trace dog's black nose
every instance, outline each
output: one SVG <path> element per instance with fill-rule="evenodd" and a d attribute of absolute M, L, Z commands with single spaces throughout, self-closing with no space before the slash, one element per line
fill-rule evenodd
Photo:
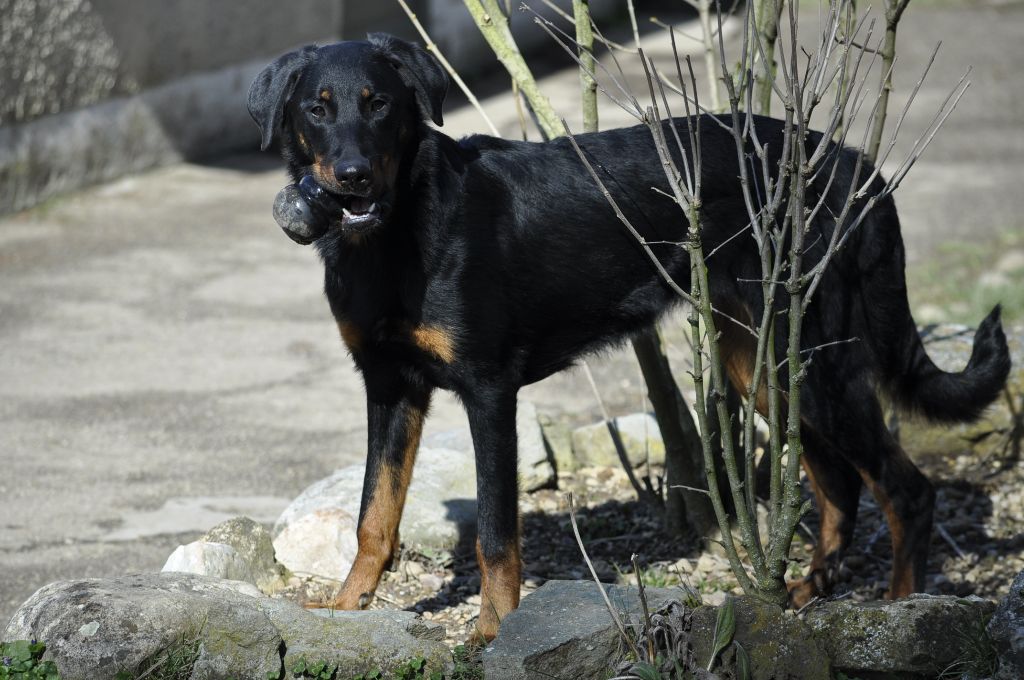
<path fill-rule="evenodd" d="M 370 187 L 371 181 L 371 168 L 367 161 L 359 159 L 360 160 L 344 160 L 335 165 L 334 170 L 337 181 L 343 190 L 350 191 L 364 191 Z"/>

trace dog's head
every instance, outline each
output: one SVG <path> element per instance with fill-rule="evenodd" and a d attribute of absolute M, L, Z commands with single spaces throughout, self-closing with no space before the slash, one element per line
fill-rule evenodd
<path fill-rule="evenodd" d="M 395 200 L 395 185 L 403 154 L 426 120 L 442 125 L 442 106 L 450 81 L 437 59 L 417 45 L 383 34 L 370 34 L 368 41 L 350 41 L 322 47 L 309 46 L 279 57 L 258 75 L 249 89 L 248 110 L 261 129 L 263 150 L 280 136 L 283 153 L 296 180 L 307 174 L 312 175 L 339 211 L 331 226 L 349 234 L 364 234 L 386 222 Z"/>

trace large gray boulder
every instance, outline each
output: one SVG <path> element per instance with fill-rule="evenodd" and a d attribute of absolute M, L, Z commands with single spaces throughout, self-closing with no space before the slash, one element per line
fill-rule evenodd
<path fill-rule="evenodd" d="M 988 625 L 987 630 L 999 658 L 999 670 L 995 677 L 999 680 L 1011 680 L 1024 678 L 1024 570 L 1016 576 L 1007 595 L 998 605 Z"/>
<path fill-rule="evenodd" d="M 482 654 L 485 677 L 506 680 L 548 677 L 563 678 L 588 678 L 609 677 L 611 671 L 623 655 L 618 633 L 595 583 L 586 581 L 549 581 L 537 590 L 524 598 L 519 607 L 503 620 L 498 636 Z M 641 620 L 641 607 L 636 588 L 606 585 L 610 600 L 617 609 L 634 622 Z M 681 597 L 682 591 L 674 589 L 649 588 L 646 592 L 650 608 L 660 608 Z"/>
<path fill-rule="evenodd" d="M 968 659 L 964 656 L 969 652 L 967 641 L 970 636 L 984 636 L 985 623 L 995 607 L 994 603 L 975 597 L 964 598 L 916 594 L 901 600 L 864 602 L 836 601 L 824 603 L 809 610 L 805 619 L 832 658 L 834 667 L 852 676 L 860 674 L 915 674 L 934 677 Z"/>
<path fill-rule="evenodd" d="M 112 677 L 121 671 L 140 674 L 169 655 L 184 657 L 193 678 L 265 677 L 282 666 L 278 649 L 282 642 L 279 632 L 255 603 L 261 595 L 254 585 L 183 574 L 148 574 L 108 580 L 92 579 L 53 583 L 39 590 L 17 610 L 2 637 L 7 640 L 35 638 L 47 644 L 46 658 L 53 659 L 65 680 L 92 680 Z"/>
<path fill-rule="evenodd" d="M 504 618 L 497 639 L 483 652 L 484 677 L 505 680 L 546 677 L 567 678 L 597 678 L 613 676 L 627 654 L 620 635 L 594 582 L 586 581 L 550 581 L 523 600 L 519 608 Z M 734 641 L 741 643 L 749 658 L 752 680 L 831 680 L 829 657 L 810 629 L 792 613 L 750 598 L 734 598 L 731 602 L 735 618 Z M 649 588 L 645 590 L 650 615 L 660 630 L 670 629 L 686 655 L 679 663 L 700 678 L 715 677 L 703 671 L 710 661 L 719 607 L 701 606 L 691 609 L 681 603 L 690 598 L 683 589 Z M 611 601 L 632 635 L 639 633 L 645 620 L 637 587 L 605 586 Z M 718 656 L 712 670 L 723 677 L 734 677 L 737 650 L 732 644 Z M 666 671 L 674 666 L 668 659 Z"/>
<path fill-rule="evenodd" d="M 286 601 L 264 597 L 253 585 L 188 574 L 167 573 L 128 576 L 109 580 L 93 579 L 54 583 L 39 590 L 15 614 L 2 637 L 6 640 L 37 638 L 47 644 L 46 658 L 54 660 L 65 680 L 109 678 L 122 671 L 139 675 L 173 655 L 191 679 L 264 678 L 292 667 L 300 659 L 338 664 L 338 677 L 350 677 L 377 669 L 387 674 L 411 659 L 422 658 L 431 670 L 447 670 L 452 662 L 440 626 L 419 620 L 410 612 L 385 612 L 313 613 Z"/>
<path fill-rule="evenodd" d="M 750 661 L 750 677 L 754 680 L 831 680 L 832 674 L 829 656 L 810 628 L 791 612 L 751 597 L 731 598 L 735 619 L 735 631 L 733 640 L 741 645 Z M 720 607 L 700 606 L 691 613 L 688 638 L 697 668 L 705 668 L 713 653 L 716 624 Z M 712 670 L 735 668 L 737 651 L 735 645 L 731 645 L 721 652 Z"/>

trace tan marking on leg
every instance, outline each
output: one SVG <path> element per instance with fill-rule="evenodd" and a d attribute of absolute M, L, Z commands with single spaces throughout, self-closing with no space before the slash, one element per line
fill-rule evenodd
<path fill-rule="evenodd" d="M 488 561 L 483 555 L 478 538 L 476 546 L 477 558 L 481 573 L 481 608 L 476 627 L 477 634 L 488 642 L 494 639 L 498 632 L 501 620 L 509 613 L 518 607 L 520 600 L 520 589 L 522 578 L 521 556 L 518 541 L 499 558 Z"/>
<path fill-rule="evenodd" d="M 341 592 L 330 604 L 332 608 L 348 610 L 366 608 L 370 603 L 383 572 L 395 557 L 399 534 L 398 530 L 422 429 L 424 411 L 410 407 L 407 415 L 406 439 L 401 466 L 385 464 L 381 466 L 369 505 L 358 528 L 358 553 Z"/>
<path fill-rule="evenodd" d="M 840 528 L 844 515 L 829 499 L 816 478 L 812 465 L 804 458 L 802 465 L 813 490 L 819 514 L 819 537 L 812 559 L 807 577 L 787 582 L 791 606 L 797 609 L 802 608 L 815 598 L 827 595 L 832 585 L 828 580 L 826 557 L 835 551 L 844 548 Z"/>
<path fill-rule="evenodd" d="M 431 326 L 422 325 L 412 329 L 411 336 L 414 344 L 420 349 L 437 357 L 447 364 L 453 363 L 455 356 L 455 344 L 452 335 L 444 329 Z"/>
<path fill-rule="evenodd" d="M 892 572 L 889 590 L 886 596 L 889 600 L 907 596 L 916 591 L 914 586 L 915 578 L 912 557 L 907 540 L 904 523 L 894 508 L 892 501 L 882 485 L 865 473 L 861 472 L 862 478 L 874 496 L 885 516 L 890 531 L 893 554 Z"/>

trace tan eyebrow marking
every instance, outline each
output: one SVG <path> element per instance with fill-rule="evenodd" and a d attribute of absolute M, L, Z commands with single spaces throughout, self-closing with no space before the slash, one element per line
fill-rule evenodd
<path fill-rule="evenodd" d="M 327 89 L 323 89 L 320 93 L 320 98 L 326 101 L 330 101 L 331 97 L 331 92 Z"/>

